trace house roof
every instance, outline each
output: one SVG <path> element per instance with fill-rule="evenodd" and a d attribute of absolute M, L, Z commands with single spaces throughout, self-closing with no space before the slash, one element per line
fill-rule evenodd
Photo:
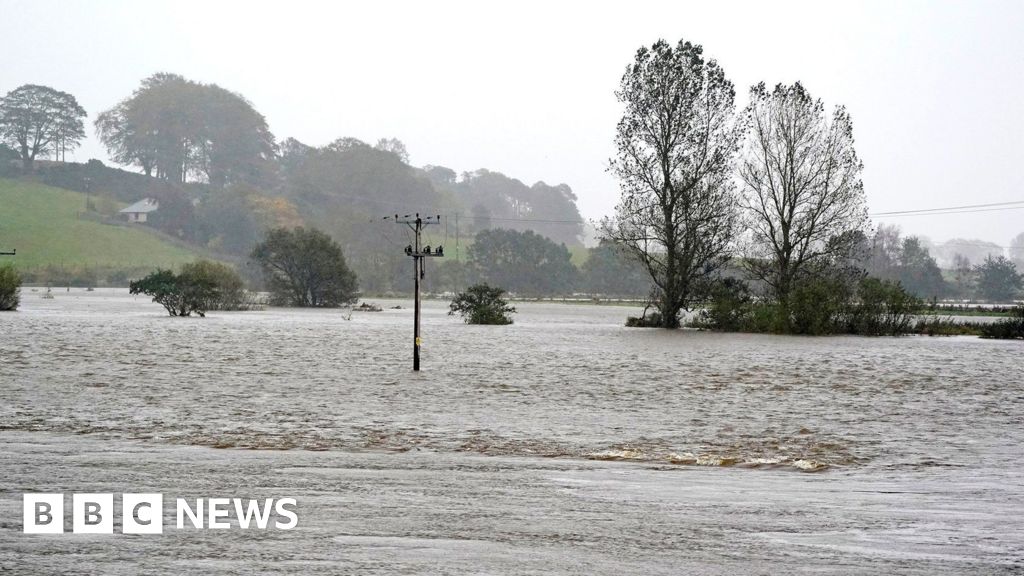
<path fill-rule="evenodd" d="M 152 212 L 158 209 L 159 204 L 157 200 L 149 198 L 145 198 L 119 211 L 121 213 L 145 213 Z"/>

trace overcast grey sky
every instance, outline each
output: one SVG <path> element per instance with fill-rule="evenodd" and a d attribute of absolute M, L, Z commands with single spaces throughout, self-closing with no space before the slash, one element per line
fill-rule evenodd
<path fill-rule="evenodd" d="M 799 80 L 828 105 L 845 104 L 852 113 L 858 151 L 865 164 L 864 180 L 871 212 L 1024 200 L 1024 112 L 1019 101 L 1024 93 L 1024 2 L 639 2 L 597 3 L 573 2 L 301 2 L 0 0 L 0 34 L 6 50 L 0 61 L 0 94 L 26 83 L 46 84 L 74 94 L 90 115 L 90 139 L 74 156 L 79 161 L 107 155 L 91 133 L 94 116 L 130 94 L 142 78 L 162 70 L 241 92 L 264 114 L 279 140 L 290 136 L 318 146 L 345 135 L 373 142 L 381 136 L 403 139 L 415 165 L 441 164 L 461 172 L 484 167 L 532 182 L 567 183 L 576 191 L 583 216 L 594 219 L 610 213 L 619 196 L 616 182 L 605 171 L 620 110 L 612 93 L 637 48 L 661 38 L 674 42 L 682 38 L 704 45 L 705 54 L 720 61 L 745 106 L 749 86 L 762 80 L 770 84 Z M 937 240 L 959 237 L 979 238 L 1005 245 L 1024 228 L 1024 209 L 995 212 L 882 219 Z"/>

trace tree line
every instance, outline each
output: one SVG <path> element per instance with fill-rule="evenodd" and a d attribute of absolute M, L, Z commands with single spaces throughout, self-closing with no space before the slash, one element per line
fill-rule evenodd
<path fill-rule="evenodd" d="M 568 185 L 537 182 L 530 185 L 498 172 L 482 169 L 459 174 L 444 166 L 411 167 L 407 147 L 397 138 L 381 138 L 373 144 L 346 136 L 316 147 L 293 138 L 277 139 L 269 129 L 265 118 L 246 97 L 212 83 L 200 83 L 176 74 L 159 73 L 144 79 L 132 93 L 95 117 L 94 130 L 115 164 L 141 172 L 142 176 L 107 168 L 98 159 L 82 164 L 35 166 L 35 158 L 63 158 L 63 150 L 73 150 L 85 135 L 82 119 L 87 115 L 70 95 L 43 86 L 22 86 L 1 99 L 0 130 L 6 144 L 0 148 L 0 159 L 20 159 L 23 171 L 46 183 L 88 193 L 93 199 L 88 208 L 107 218 L 115 215 L 114 202 L 134 202 L 145 196 L 155 198 L 161 206 L 146 224 L 171 235 L 235 259 L 243 259 L 270 228 L 303 226 L 320 229 L 337 239 L 368 290 L 379 292 L 402 290 L 405 281 L 399 271 L 404 260 L 400 251 L 384 249 L 392 231 L 380 230 L 379 217 L 399 211 L 421 211 L 460 216 L 447 222 L 449 235 L 470 238 L 479 231 L 495 228 L 528 229 L 570 246 L 582 246 L 583 221 L 576 206 L 576 195 Z M 9 173 L 9 163 L 0 161 L 0 175 Z"/>
<path fill-rule="evenodd" d="M 702 47 L 683 40 L 673 46 L 664 40 L 640 49 L 624 73 L 616 96 L 625 109 L 614 137 L 617 151 L 609 169 L 619 179 L 622 191 L 614 216 L 603 220 L 602 235 L 640 262 L 653 284 L 651 302 L 657 313 L 641 323 L 678 328 L 681 314 L 719 295 L 726 301 L 743 301 L 750 282 L 769 331 L 820 332 L 834 329 L 839 312 L 884 293 L 894 307 L 908 290 L 939 296 L 946 291 L 940 272 L 916 238 L 898 240 L 885 228 L 872 235 L 862 180 L 863 165 L 856 152 L 851 115 L 842 105 L 829 109 L 799 82 L 769 88 L 763 81 L 750 88 L 748 106 L 737 110 L 735 88 L 715 59 L 706 59 Z M 985 263 L 974 271 L 976 277 L 989 278 L 988 270 L 1013 265 L 1003 260 Z M 1021 290 L 1019 276 L 1006 275 L 1014 289 L 999 294 L 1004 298 Z M 723 285 L 724 272 L 731 267 L 741 270 L 743 279 L 731 278 Z M 863 281 L 873 271 L 885 285 Z"/>

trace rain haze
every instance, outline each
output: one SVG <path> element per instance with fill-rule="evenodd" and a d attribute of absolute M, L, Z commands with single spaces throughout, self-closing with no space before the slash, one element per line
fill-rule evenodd
<path fill-rule="evenodd" d="M 874 213 L 1024 200 L 1024 112 L 1017 101 L 1024 86 L 1024 5 L 1018 2 L 637 2 L 633 3 L 465 2 L 69 2 L 0 0 L 0 34 L 9 46 L 30 47 L 0 61 L 0 94 L 25 83 L 47 84 L 75 94 L 92 119 L 128 95 L 143 78 L 164 70 L 244 94 L 267 119 L 274 136 L 320 146 L 345 135 L 371 142 L 386 136 L 404 140 L 413 165 L 441 164 L 461 173 L 486 166 L 525 181 L 570 184 L 586 220 L 610 215 L 618 199 L 618 184 L 606 171 L 621 110 L 613 93 L 638 47 L 683 38 L 704 46 L 706 56 L 717 59 L 737 88 L 739 106 L 745 105 L 751 84 L 800 81 L 829 107 L 844 104 L 851 112 L 870 212 Z M 975 237 L 1004 246 L 1023 229 L 1021 209 L 963 214 L 873 218 L 936 241 Z M 108 158 L 91 132 L 73 159 Z"/>
<path fill-rule="evenodd" d="M 923 576 L 1024 575 L 1024 156 L 1024 1 L 450 2 L 0 0 L 0 370 L 0 574 L 162 574 L 698 576 L 804 574 Z"/>

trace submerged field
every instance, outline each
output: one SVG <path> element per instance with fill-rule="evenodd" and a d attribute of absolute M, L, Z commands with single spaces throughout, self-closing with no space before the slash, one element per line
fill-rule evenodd
<path fill-rule="evenodd" d="M 263 568 L 326 573 L 351 568 L 379 574 L 441 570 L 515 574 L 545 571 L 582 574 L 777 573 L 841 566 L 843 573 L 1010 573 L 1024 562 L 1023 496 L 1024 390 L 1020 343 L 968 338 L 813 338 L 626 329 L 621 322 L 633 308 L 521 303 L 514 326 L 467 326 L 446 315 L 443 303 L 429 302 L 425 311 L 423 373 L 410 373 L 411 311 L 407 308 L 374 313 L 298 310 L 211 314 L 205 319 L 171 319 L 146 299 L 103 288 L 96 293 L 72 292 L 47 301 L 27 293 L 21 312 L 0 316 L 0 435 L 0 506 L 15 511 L 22 491 L 159 491 L 298 495 L 305 529 L 259 536 L 180 534 L 154 542 L 158 572 L 186 569 L 233 573 L 253 553 Z M 77 556 L 43 539 L 23 539 L 12 522 L 0 528 L 2 566 L 67 567 Z M 131 573 L 131 549 L 115 538 L 98 553 L 108 572 Z"/>

